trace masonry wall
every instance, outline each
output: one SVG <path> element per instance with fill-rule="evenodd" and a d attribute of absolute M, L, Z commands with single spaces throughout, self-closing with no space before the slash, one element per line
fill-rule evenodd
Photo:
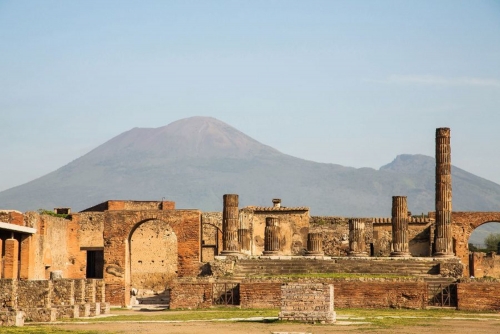
<path fill-rule="evenodd" d="M 251 282 L 243 283 L 243 281 L 240 285 L 240 306 L 243 308 L 280 308 L 281 288 L 281 282 Z"/>
<path fill-rule="evenodd" d="M 214 260 L 214 256 L 218 256 L 222 248 L 222 212 L 203 212 L 201 216 L 202 226 L 202 262 L 209 262 Z"/>
<path fill-rule="evenodd" d="M 174 285 L 171 291 L 170 300 L 170 309 L 189 308 L 208 308 L 212 306 L 212 284 L 207 282 L 201 282 L 197 283 L 178 283 Z"/>
<path fill-rule="evenodd" d="M 458 303 L 458 310 L 493 310 L 497 311 L 500 310 L 500 282 L 492 283 L 482 282 L 476 283 L 473 282 L 469 283 L 460 283 L 457 285 Z"/>
<path fill-rule="evenodd" d="M 471 254 L 472 264 L 470 264 L 473 269 L 473 276 L 477 278 L 480 277 L 487 277 L 500 278 L 500 256 L 494 253 L 472 252 Z"/>
<path fill-rule="evenodd" d="M 277 209 L 269 208 L 245 208 L 240 211 L 240 217 L 241 225 L 248 226 L 251 234 L 251 255 L 262 255 L 264 248 L 266 217 L 278 218 L 280 229 L 280 247 L 279 251 L 280 255 L 303 255 L 307 248 L 307 235 L 309 232 L 309 213 L 308 209 L 296 209 L 292 208 L 288 211 L 284 208 Z"/>
<path fill-rule="evenodd" d="M 141 211 L 105 211 L 103 239 L 104 237 L 104 279 L 106 283 L 106 298 L 111 304 L 125 306 L 130 304 L 130 281 L 131 277 L 130 266 L 130 243 L 133 231 L 142 224 L 152 220 L 160 220 L 168 225 L 177 237 L 177 275 L 181 277 L 198 275 L 200 271 L 200 253 L 201 213 L 197 210 L 145 210 Z M 148 253 L 141 254 L 148 259 Z M 149 248 L 148 252 L 154 251 Z"/>
<path fill-rule="evenodd" d="M 323 250 L 326 256 L 347 256 L 349 249 L 349 229 L 348 224 L 349 218 L 345 217 L 325 216 L 312 216 L 310 220 L 310 232 L 320 233 L 323 237 Z M 392 229 L 391 218 L 365 218 L 365 223 L 366 249 L 374 251 L 372 256 L 389 257 L 392 250 Z M 409 248 L 412 256 L 419 257 L 431 256 L 431 242 L 430 227 L 433 223 L 433 220 L 426 218 L 413 218 L 409 223 Z"/>

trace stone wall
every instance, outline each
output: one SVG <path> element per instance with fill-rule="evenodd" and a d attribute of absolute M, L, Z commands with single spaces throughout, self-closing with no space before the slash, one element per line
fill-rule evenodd
<path fill-rule="evenodd" d="M 494 253 L 472 252 L 471 257 L 472 262 L 470 265 L 472 269 L 472 275 L 477 278 L 480 277 L 487 277 L 500 278 L 500 256 Z"/>
<path fill-rule="evenodd" d="M 205 212 L 201 214 L 202 228 L 202 262 L 208 262 L 213 261 L 215 256 L 219 255 L 219 254 L 222 249 L 222 212 Z"/>
<path fill-rule="evenodd" d="M 349 228 L 348 224 L 349 218 L 345 217 L 325 216 L 312 216 L 310 220 L 310 232 L 321 233 L 323 237 L 323 250 L 326 256 L 347 256 L 349 248 Z M 392 250 L 392 227 L 391 218 L 362 218 L 365 222 L 365 227 L 366 249 L 371 251 L 371 255 L 384 257 L 389 256 Z M 428 218 L 412 218 L 409 222 L 408 226 L 409 230 L 409 249 L 412 256 L 417 257 L 431 256 L 431 242 L 430 227 L 433 223 L 433 220 Z"/>
<path fill-rule="evenodd" d="M 281 286 L 281 304 L 279 316 L 279 320 L 287 320 L 307 322 L 312 322 L 331 323 L 335 322 L 336 318 L 334 310 L 334 289 L 332 284 L 312 283 L 286 283 Z"/>
<path fill-rule="evenodd" d="M 472 282 L 468 283 L 460 283 L 457 285 L 458 303 L 458 310 L 475 310 L 479 311 L 484 310 L 491 310 L 500 311 L 500 283 L 491 283 L 483 282 L 477 283 Z"/>
<path fill-rule="evenodd" d="M 262 255 L 264 248 L 266 217 L 278 218 L 280 240 L 279 255 L 303 255 L 307 248 L 307 235 L 309 232 L 309 208 L 290 208 L 282 207 L 278 208 L 268 207 L 249 207 L 240 210 L 240 225 L 249 229 L 251 234 L 250 247 L 251 248 L 250 255 Z"/>
<path fill-rule="evenodd" d="M 104 237 L 104 279 L 106 283 L 106 300 L 113 305 L 126 306 L 130 304 L 130 274 L 130 249 L 130 242 L 135 230 L 148 221 L 161 221 L 168 225 L 177 237 L 177 277 L 196 276 L 200 273 L 201 227 L 201 213 L 197 210 L 145 210 L 141 211 L 105 211 L 103 239 Z M 137 255 L 148 259 L 151 252 L 159 252 L 163 249 L 150 249 Z"/>
<path fill-rule="evenodd" d="M 177 282 L 172 288 L 170 298 L 170 309 L 187 308 L 208 308 L 212 306 L 212 284 L 208 282 L 199 282 L 195 283 L 189 282 Z"/>
<path fill-rule="evenodd" d="M 335 292 L 334 308 L 391 308 L 424 309 L 427 304 L 427 284 L 418 278 L 406 279 L 383 279 L 379 278 L 365 279 L 333 279 L 305 278 L 293 280 L 280 279 L 261 280 L 255 279 L 241 280 L 240 285 L 240 304 L 242 308 L 279 308 L 281 296 L 281 285 L 285 283 L 317 284 L 333 284 Z M 179 283 L 173 286 L 171 294 L 171 308 L 206 308 L 212 306 L 212 282 L 199 280 Z"/>
<path fill-rule="evenodd" d="M 241 308 L 276 308 L 280 307 L 281 289 L 282 283 L 278 282 L 242 282 L 240 285 L 240 304 Z"/>
<path fill-rule="evenodd" d="M 82 316 L 94 316 L 103 313 L 109 313 L 109 304 L 103 299 L 104 293 L 104 284 L 102 280 L 88 280 L 59 279 L 57 280 L 0 280 L 0 319 L 3 312 L 17 312 L 22 311 L 24 315 L 22 320 L 41 322 L 49 322 L 64 318 L 72 318 Z M 0 324 L 7 325 L 13 325 L 11 320 L 12 314 L 5 313 L 7 318 L 0 321 Z M 84 309 L 95 310 L 92 312 L 80 312 L 80 309 Z"/>

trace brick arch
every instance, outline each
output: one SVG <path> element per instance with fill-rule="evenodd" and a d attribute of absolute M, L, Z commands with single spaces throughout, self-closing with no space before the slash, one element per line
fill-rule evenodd
<path fill-rule="evenodd" d="M 469 253 L 468 242 L 473 231 L 478 227 L 486 223 L 493 222 L 500 222 L 500 212 L 452 212 L 452 225 L 453 237 L 456 241 L 456 245 L 455 249 L 457 258 L 459 257 L 466 268 L 464 268 L 464 275 L 468 276 L 469 272 Z"/>
<path fill-rule="evenodd" d="M 129 263 L 125 264 L 130 271 L 130 282 L 125 282 L 132 287 L 140 289 L 146 289 L 159 292 L 163 291 L 168 283 L 176 274 L 178 266 L 178 256 L 177 237 L 170 224 L 162 220 L 154 219 L 146 219 L 136 224 L 131 230 L 128 239 L 128 255 Z"/>
<path fill-rule="evenodd" d="M 130 237 L 134 230 L 144 222 L 152 220 L 159 220 L 165 222 L 170 226 L 177 237 L 178 263 L 178 276 L 196 276 L 199 272 L 201 249 L 200 233 L 201 227 L 201 212 L 197 210 L 150 210 L 128 211 L 104 211 L 104 229 L 103 233 L 104 245 L 104 278 L 106 285 L 106 297 L 112 305 L 128 306 L 130 302 L 130 286 L 129 247 Z"/>

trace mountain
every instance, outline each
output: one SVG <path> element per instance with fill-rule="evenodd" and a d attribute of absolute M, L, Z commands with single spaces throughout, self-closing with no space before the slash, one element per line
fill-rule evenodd
<path fill-rule="evenodd" d="M 287 155 L 260 143 L 232 127 L 216 119 L 207 117 L 194 117 L 180 120 L 159 128 L 134 128 L 115 137 L 90 152 L 53 172 L 25 184 L 0 192 L 0 207 L 24 211 L 42 208 L 71 207 L 73 211 L 81 210 L 110 199 L 151 200 L 174 200 L 178 208 L 198 208 L 204 211 L 220 211 L 222 207 L 222 196 L 226 193 L 236 193 L 240 195 L 240 207 L 251 205 L 271 206 L 271 198 L 281 198 L 284 206 L 310 206 L 312 215 L 371 216 L 390 216 L 392 195 L 407 195 L 409 208 L 415 215 L 434 210 L 434 158 L 420 155 L 400 155 L 392 162 L 378 169 L 345 167 L 335 164 L 317 163 Z M 497 211 L 500 207 L 500 186 L 453 166 L 453 208 L 457 211 Z"/>

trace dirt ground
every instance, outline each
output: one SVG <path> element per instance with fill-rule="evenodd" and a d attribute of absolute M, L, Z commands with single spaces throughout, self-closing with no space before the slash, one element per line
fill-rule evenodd
<path fill-rule="evenodd" d="M 91 323 L 80 324 L 76 323 L 60 324 L 51 326 L 67 330 L 92 330 L 101 333 L 160 333 L 183 334 L 216 334 L 229 333 L 236 334 L 269 333 L 292 333 L 296 334 L 303 333 L 321 334 L 332 333 L 356 333 L 360 332 L 383 333 L 416 333 L 420 334 L 435 333 L 500 333 L 500 313 L 495 316 L 491 314 L 483 315 L 477 314 L 463 315 L 452 318 L 442 318 L 436 319 L 426 318 L 420 319 L 418 325 L 392 325 L 387 328 L 377 327 L 370 323 L 359 323 L 366 320 L 350 321 L 349 315 L 337 314 L 337 322 L 333 324 L 312 324 L 273 322 L 268 323 L 260 322 L 199 321 L 175 322 L 162 321 L 158 322 L 125 322 Z"/>

